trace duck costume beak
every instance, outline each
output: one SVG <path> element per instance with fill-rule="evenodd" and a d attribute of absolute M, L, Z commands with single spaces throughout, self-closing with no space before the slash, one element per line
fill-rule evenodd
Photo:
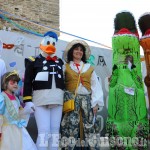
<path fill-rule="evenodd" d="M 42 46 L 44 45 L 40 44 L 40 49 L 49 55 L 54 54 L 56 52 L 56 48 L 52 45 Z"/>
<path fill-rule="evenodd" d="M 44 34 L 44 37 L 40 44 L 40 49 L 49 55 L 54 54 L 56 52 L 56 48 L 55 45 L 58 40 L 58 37 L 56 33 L 51 31 L 48 31 L 48 32 Z"/>

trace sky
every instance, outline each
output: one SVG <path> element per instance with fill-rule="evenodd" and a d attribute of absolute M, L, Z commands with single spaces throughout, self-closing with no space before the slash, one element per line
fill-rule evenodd
<path fill-rule="evenodd" d="M 101 44 L 105 45 L 109 47 L 111 47 L 111 40 L 113 35 L 114 29 L 114 21 L 115 15 L 119 12 L 126 10 L 124 11 L 129 11 L 134 15 L 135 19 L 138 26 L 138 20 L 140 16 L 146 12 L 150 12 L 150 1 L 148 0 L 60 0 L 60 30 L 64 32 L 72 34 L 87 39 L 100 43 L 100 44 L 94 44 L 96 43 L 85 41 L 92 46 L 101 47 L 102 47 Z M 60 39 L 67 41 L 70 41 L 78 38 L 71 36 L 67 35 L 63 33 L 60 34 Z M 141 35 L 140 29 L 139 31 L 139 35 Z"/>

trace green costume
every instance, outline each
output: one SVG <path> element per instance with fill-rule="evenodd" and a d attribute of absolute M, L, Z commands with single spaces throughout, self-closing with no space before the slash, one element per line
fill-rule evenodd
<path fill-rule="evenodd" d="M 137 148 L 147 149 L 148 122 L 146 105 L 144 92 L 142 78 L 141 70 L 140 55 L 140 48 L 138 36 L 134 18 L 130 12 L 122 12 L 117 14 L 114 21 L 115 25 L 115 31 L 114 35 L 112 39 L 113 55 L 113 70 L 110 82 L 109 95 L 108 108 L 107 131 L 109 135 L 111 149 L 139 149 Z"/>

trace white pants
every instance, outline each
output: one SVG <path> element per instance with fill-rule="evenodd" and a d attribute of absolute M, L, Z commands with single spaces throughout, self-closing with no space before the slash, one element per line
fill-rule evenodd
<path fill-rule="evenodd" d="M 38 136 L 36 144 L 38 149 L 39 150 L 58 150 L 59 142 L 59 133 L 60 125 L 62 114 L 62 106 L 58 105 L 60 106 L 58 106 L 51 108 L 47 108 L 44 106 L 42 106 L 36 107 L 35 116 L 36 121 L 38 130 Z"/>

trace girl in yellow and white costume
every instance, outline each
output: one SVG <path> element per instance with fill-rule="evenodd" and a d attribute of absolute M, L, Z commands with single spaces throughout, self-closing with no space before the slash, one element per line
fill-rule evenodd
<path fill-rule="evenodd" d="M 25 120 L 26 119 L 22 119 L 23 115 L 28 114 L 28 112 L 23 110 L 24 109 L 20 110 L 20 102 L 18 98 L 14 95 L 14 91 L 17 90 L 18 86 L 17 84 L 20 79 L 17 73 L 15 72 L 8 72 L 4 74 L 2 80 L 2 93 L 0 93 L 0 136 L 1 134 L 0 150 L 37 150 L 35 145 L 30 136 L 25 128 L 27 124 Z"/>

